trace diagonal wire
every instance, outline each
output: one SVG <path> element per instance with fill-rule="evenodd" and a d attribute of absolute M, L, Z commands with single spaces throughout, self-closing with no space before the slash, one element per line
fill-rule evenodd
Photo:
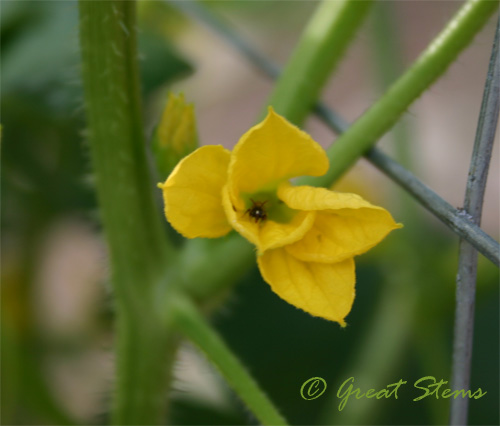
<path fill-rule="evenodd" d="M 466 240 L 495 265 L 500 267 L 500 244 L 483 231 L 474 223 L 469 220 L 464 212 L 453 207 L 423 183 L 415 176 L 394 160 L 387 156 L 377 148 L 373 148 L 364 156 L 385 174 L 405 189 L 421 204 L 438 218 L 454 232 L 462 238 Z M 196 18 L 218 34 L 254 65 L 268 76 L 274 79 L 280 75 L 280 68 L 271 61 L 229 25 L 220 18 L 211 13 L 207 8 L 195 1 L 169 1 L 169 3 L 188 15 Z M 345 132 L 349 127 L 348 123 L 322 103 L 318 102 L 314 107 L 314 113 L 320 118 L 333 130 L 338 134 Z"/>
<path fill-rule="evenodd" d="M 368 160 L 395 182 L 405 189 L 424 207 L 436 216 L 455 233 L 468 241 L 479 251 L 499 267 L 500 259 L 500 246 L 493 238 L 480 229 L 478 225 L 468 220 L 464 211 L 456 209 L 434 192 L 400 164 L 386 155 L 380 149 L 373 148 L 364 155 Z M 322 104 L 317 104 L 314 111 L 326 124 L 335 129 L 338 133 L 342 133 L 348 129 L 349 125 L 342 118 L 335 114 Z"/>
<path fill-rule="evenodd" d="M 498 243 L 490 236 L 483 231 L 475 224 L 467 219 L 467 215 L 461 210 L 456 209 L 420 181 L 411 173 L 398 163 L 377 149 L 373 149 L 366 154 L 366 158 L 370 161 L 385 174 L 409 192 L 420 204 L 431 212 L 437 217 L 455 233 L 469 242 L 480 252 L 493 263 L 497 266 L 500 266 L 500 248 Z"/>
<path fill-rule="evenodd" d="M 262 54 L 250 43 L 236 31 L 219 17 L 210 12 L 208 8 L 200 4 L 196 1 L 167 0 L 169 4 L 176 8 L 187 15 L 193 17 L 208 26 L 208 28 L 216 31 L 222 38 L 228 42 L 247 58 L 251 63 L 255 65 L 267 75 L 273 79 L 277 78 L 281 74 L 280 67 L 268 60 L 266 56 Z"/>
<path fill-rule="evenodd" d="M 470 215 L 470 220 L 476 224 L 480 224 L 486 182 L 498 120 L 500 101 L 500 64 L 498 60 L 498 54 L 500 38 L 500 18 L 496 30 L 478 123 L 466 190 L 464 205 L 464 211 Z M 470 380 L 474 324 L 475 295 L 477 270 L 477 251 L 466 241 L 461 239 L 459 245 L 459 261 L 457 277 L 456 303 L 453 355 L 452 376 L 452 390 L 470 389 Z M 450 425 L 463 425 L 467 424 L 469 398 L 453 398 L 451 402 Z"/>

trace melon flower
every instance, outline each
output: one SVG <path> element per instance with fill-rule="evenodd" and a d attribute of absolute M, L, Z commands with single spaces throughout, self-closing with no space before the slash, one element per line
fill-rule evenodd
<path fill-rule="evenodd" d="M 345 325 L 344 319 L 351 309 L 355 295 L 355 267 L 353 257 L 365 252 L 379 242 L 392 230 L 400 227 L 385 209 L 372 205 L 356 194 L 339 193 L 327 189 L 308 186 L 292 186 L 290 178 L 304 175 L 317 176 L 325 174 L 330 164 L 323 148 L 308 135 L 269 108 L 267 118 L 244 134 L 231 152 L 220 145 L 200 147 L 179 162 L 164 184 L 157 185 L 163 190 L 166 218 L 179 233 L 188 238 L 204 237 L 211 238 L 222 237 L 234 229 L 256 246 L 258 265 L 262 276 L 276 294 L 289 303 L 313 315 Z"/>

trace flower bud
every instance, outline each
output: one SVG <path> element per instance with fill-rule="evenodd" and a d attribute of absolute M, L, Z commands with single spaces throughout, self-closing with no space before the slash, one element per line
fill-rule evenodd
<path fill-rule="evenodd" d="M 198 139 L 194 109 L 193 104 L 187 104 L 184 99 L 184 94 L 175 95 L 169 92 L 168 100 L 163 112 L 159 123 L 154 132 L 152 143 L 152 150 L 155 158 L 157 169 L 161 179 L 165 179 L 171 172 L 177 163 L 183 158 L 195 150 L 198 146 Z"/>

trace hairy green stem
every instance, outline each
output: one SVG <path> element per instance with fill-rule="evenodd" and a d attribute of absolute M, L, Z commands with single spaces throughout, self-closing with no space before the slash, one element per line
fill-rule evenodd
<path fill-rule="evenodd" d="M 339 1 L 324 1 L 320 3 L 301 37 L 299 42 L 275 86 L 268 102 L 279 113 L 295 124 L 301 125 L 318 99 L 325 84 L 342 57 L 371 5 L 371 0 L 341 0 Z"/>
<path fill-rule="evenodd" d="M 109 248 L 117 321 L 116 363 L 117 375 L 113 419 L 115 424 L 162 424 L 166 403 L 167 375 L 173 359 L 171 355 L 174 346 L 164 322 L 160 321 L 160 311 L 155 304 L 157 290 L 165 271 L 169 249 L 152 195 L 152 187 L 146 161 L 142 122 L 136 46 L 136 3 L 127 1 L 90 1 L 81 0 L 79 4 L 80 18 L 80 36 L 85 103 L 88 122 L 88 134 L 102 220 Z"/>
<path fill-rule="evenodd" d="M 263 425 L 287 425 L 286 421 L 273 405 L 269 399 L 216 332 L 210 326 L 194 305 L 190 301 L 179 296 L 172 305 L 172 316 L 175 326 L 203 351 L 208 358 L 219 370 L 230 385 Z"/>
<path fill-rule="evenodd" d="M 376 103 L 359 119 L 329 148 L 328 153 L 331 163 L 329 171 L 323 176 L 315 178 L 306 178 L 301 182 L 316 186 L 326 186 L 337 179 L 353 165 L 359 157 L 371 148 L 384 133 L 388 131 L 411 104 L 427 88 L 444 72 L 463 49 L 472 41 L 474 36 L 498 7 L 498 3 L 490 0 L 469 0 L 461 8 L 442 31 L 419 57 L 416 61 Z"/>

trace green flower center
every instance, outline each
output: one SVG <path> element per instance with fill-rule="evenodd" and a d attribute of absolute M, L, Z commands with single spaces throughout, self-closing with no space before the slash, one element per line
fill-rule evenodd
<path fill-rule="evenodd" d="M 270 220 L 279 223 L 288 223 L 292 220 L 296 213 L 296 211 L 287 206 L 283 201 L 279 199 L 275 190 L 273 191 L 261 191 L 250 194 L 242 193 L 241 196 L 245 203 L 246 212 L 251 220 L 259 221 Z"/>

